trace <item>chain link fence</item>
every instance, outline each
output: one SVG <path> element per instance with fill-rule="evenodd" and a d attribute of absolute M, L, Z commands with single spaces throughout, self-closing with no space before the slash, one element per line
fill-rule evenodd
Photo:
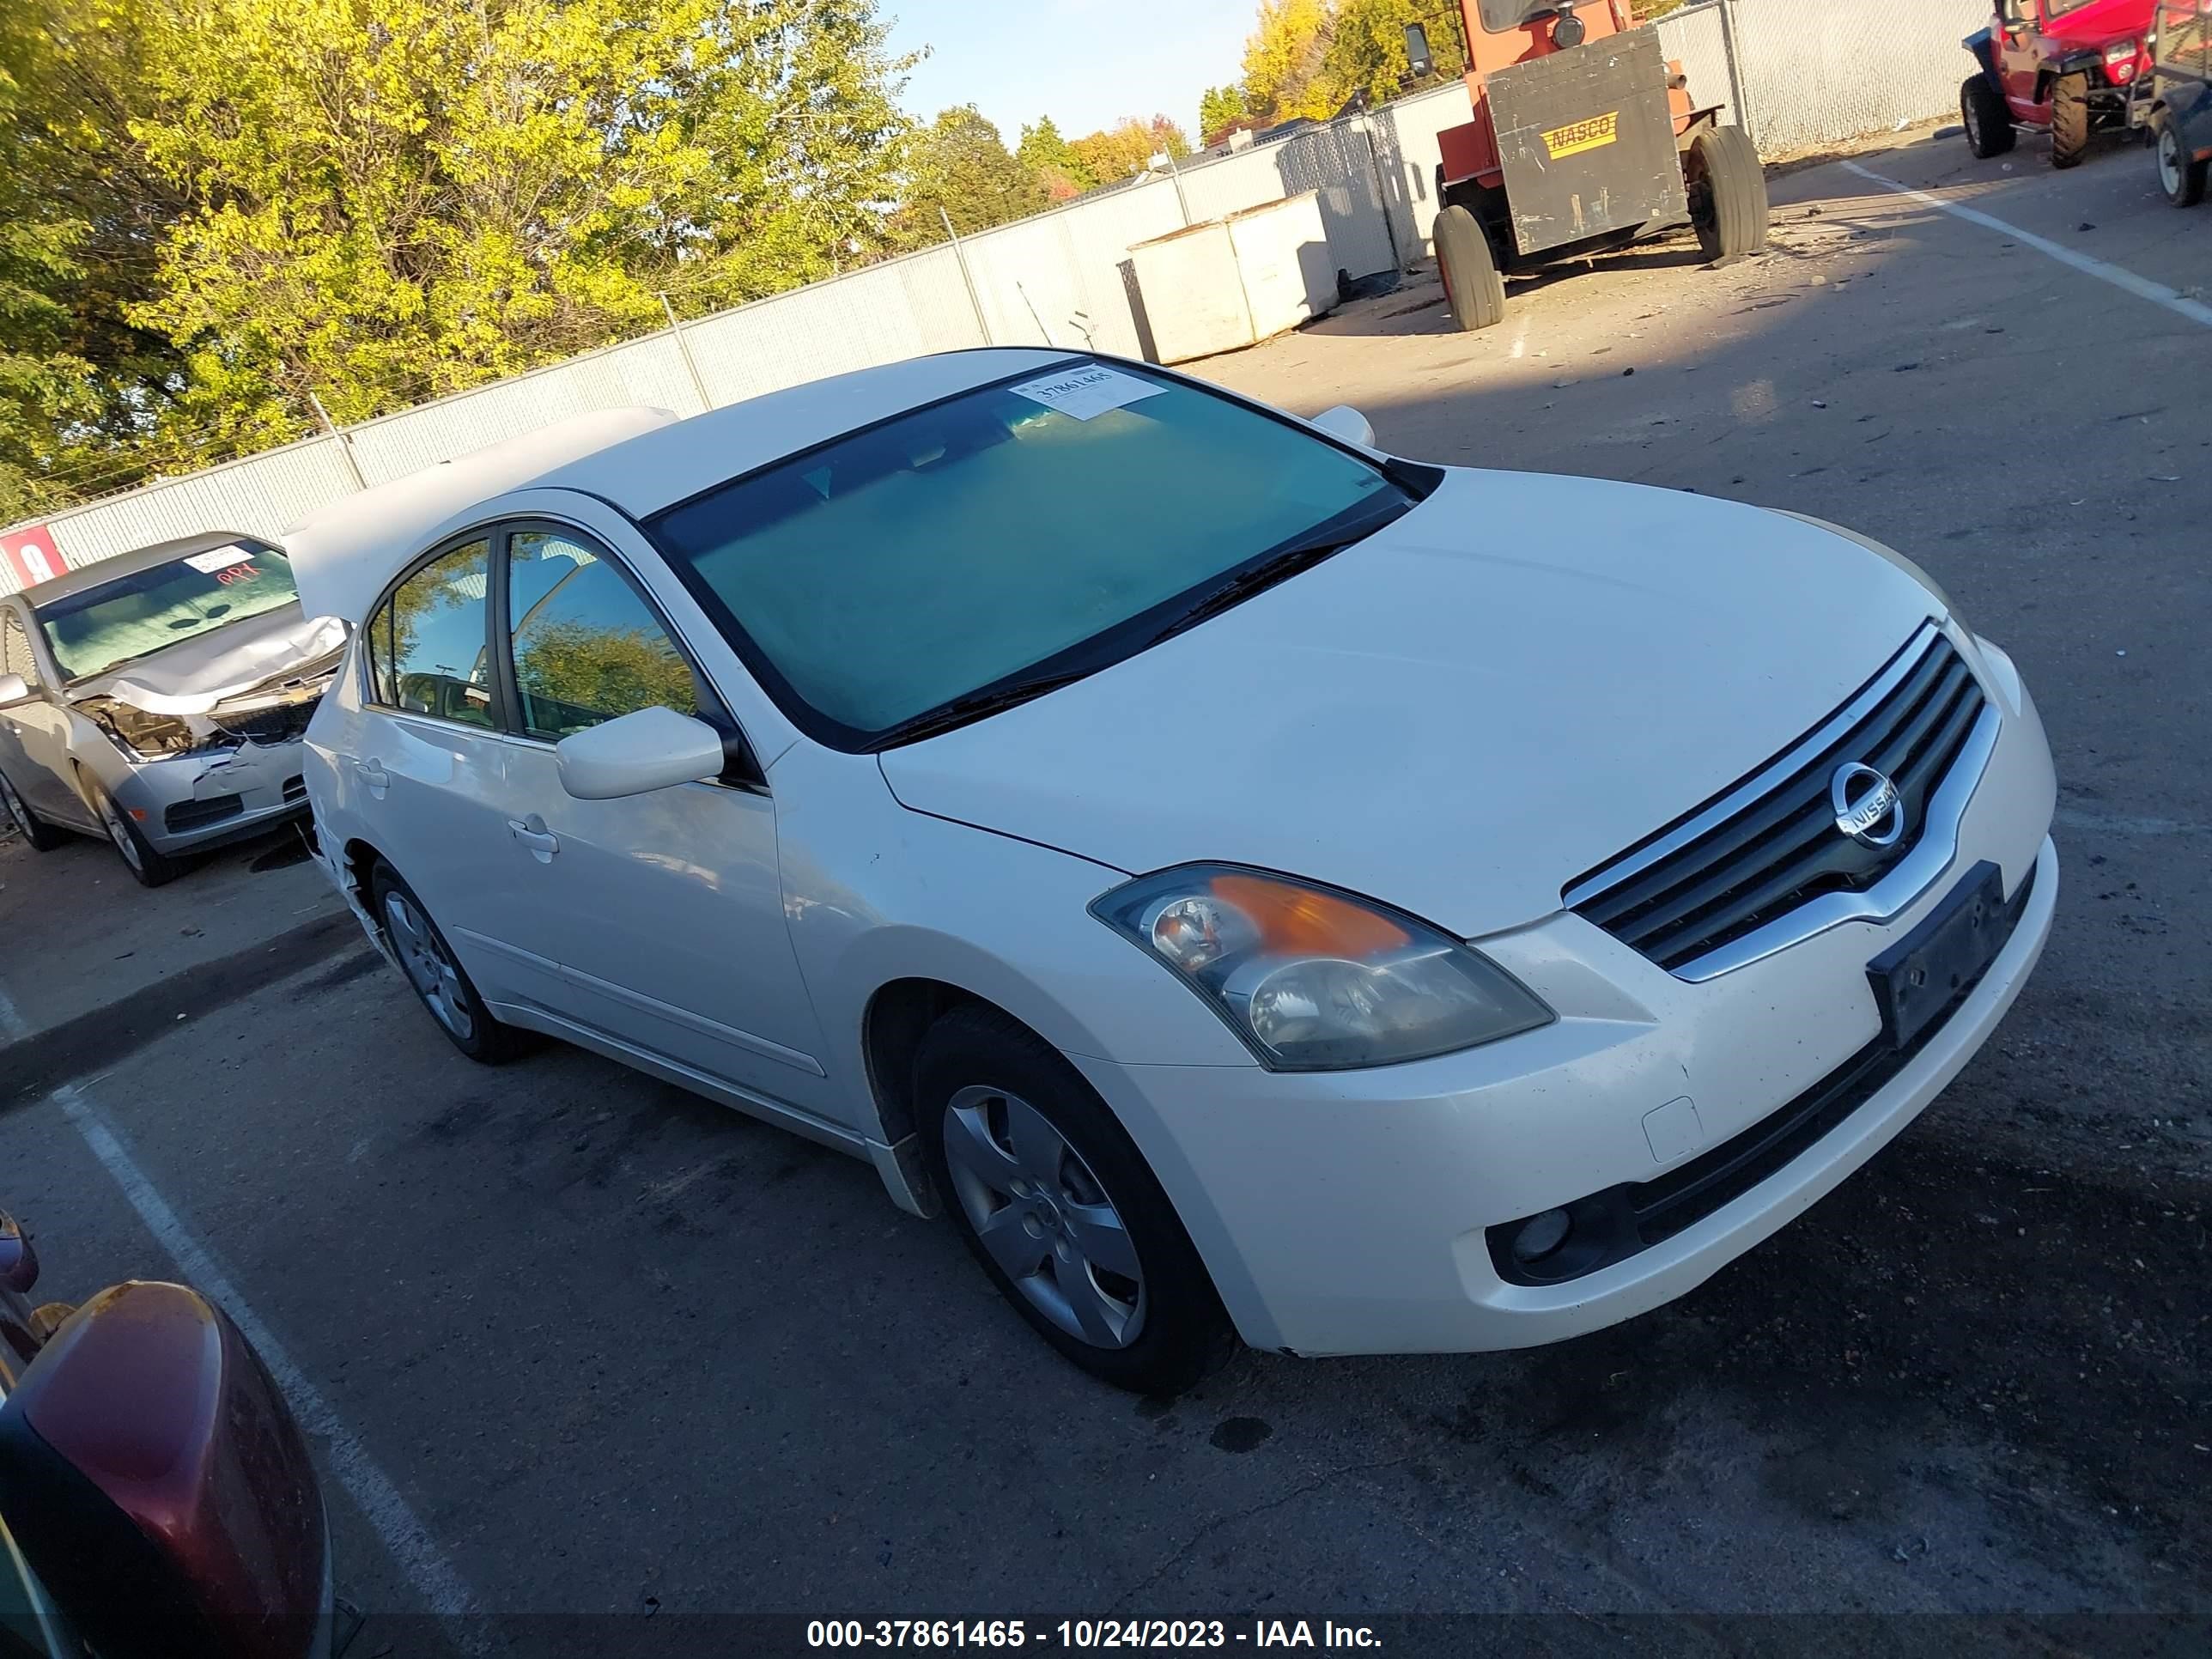
<path fill-rule="evenodd" d="M 1455 82 L 1377 110 L 1133 183 L 1035 216 L 319 437 L 53 514 L 38 531 L 71 568 L 168 538 L 222 528 L 273 537 L 308 512 L 342 496 L 574 414 L 641 403 L 688 414 L 837 373 L 939 350 L 1018 343 L 1143 356 L 1130 264 L 1132 246 L 1186 227 L 1311 190 L 1318 193 L 1331 267 L 1355 278 L 1413 265 L 1428 256 L 1441 131 L 1470 118 L 1467 88 Z M 1723 103 L 1771 158 L 1948 110 L 1966 67 L 1958 42 L 1985 17 L 1988 0 L 1700 0 L 1658 22 L 1665 57 L 1681 64 L 1699 103 Z M 21 586 L 19 532 L 0 533 L 0 592 Z"/>

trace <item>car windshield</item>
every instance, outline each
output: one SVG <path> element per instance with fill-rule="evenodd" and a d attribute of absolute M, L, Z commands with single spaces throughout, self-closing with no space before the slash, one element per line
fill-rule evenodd
<path fill-rule="evenodd" d="M 1486 33 L 1498 33 L 1512 32 L 1526 26 L 1531 20 L 1550 14 L 1572 9 L 1568 0 L 1480 0 L 1480 10 L 1482 25 Z"/>
<path fill-rule="evenodd" d="M 61 673 L 70 681 L 83 679 L 223 625 L 265 613 L 297 598 L 291 567 L 284 555 L 260 544 L 239 542 L 139 571 L 38 607 L 36 614 Z"/>
<path fill-rule="evenodd" d="M 1225 583 L 1272 562 L 1289 570 L 1284 551 L 1358 539 L 1408 509 L 1416 489 L 1354 453 L 1232 399 L 1133 368 L 1081 360 L 1028 379 L 980 388 L 848 435 L 725 486 L 660 515 L 647 526 L 672 564 L 796 722 L 832 745 L 855 750 L 888 745 L 955 706 L 987 714 L 989 692 L 1095 672 L 1145 648 L 1198 605 L 1218 607 Z"/>

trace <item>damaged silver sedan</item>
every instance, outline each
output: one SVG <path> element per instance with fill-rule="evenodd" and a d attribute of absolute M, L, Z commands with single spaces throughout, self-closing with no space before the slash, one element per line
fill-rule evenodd
<path fill-rule="evenodd" d="M 287 557 L 255 538 L 220 532 L 159 544 L 80 568 L 0 600 L 0 808 L 40 850 L 58 845 L 69 830 L 108 840 L 141 884 L 157 886 L 181 872 L 185 856 L 307 814 L 300 739 L 343 653 L 340 623 L 303 616 Z"/>

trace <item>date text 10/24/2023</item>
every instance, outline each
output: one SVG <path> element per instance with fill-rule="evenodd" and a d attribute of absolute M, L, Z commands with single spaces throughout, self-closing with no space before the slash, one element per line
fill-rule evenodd
<path fill-rule="evenodd" d="M 1371 1626 L 1292 1619 L 1255 1620 L 1109 1619 L 1050 1621 L 935 1619 L 932 1620 L 810 1620 L 806 1628 L 807 1646 L 816 1649 L 915 1648 L 920 1649 L 1056 1647 L 1078 1650 L 1138 1649 L 1309 1648 L 1379 1650 L 1382 1644 Z"/>

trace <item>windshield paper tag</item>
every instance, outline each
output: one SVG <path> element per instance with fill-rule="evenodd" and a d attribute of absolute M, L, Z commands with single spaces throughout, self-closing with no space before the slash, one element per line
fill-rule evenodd
<path fill-rule="evenodd" d="M 1164 392 L 1167 388 L 1103 366 L 1093 364 L 1012 386 L 1012 392 L 1082 422 Z"/>
<path fill-rule="evenodd" d="M 234 545 L 195 556 L 188 556 L 185 561 L 191 568 L 203 574 L 213 574 L 252 562 L 253 555 L 243 547 Z"/>

